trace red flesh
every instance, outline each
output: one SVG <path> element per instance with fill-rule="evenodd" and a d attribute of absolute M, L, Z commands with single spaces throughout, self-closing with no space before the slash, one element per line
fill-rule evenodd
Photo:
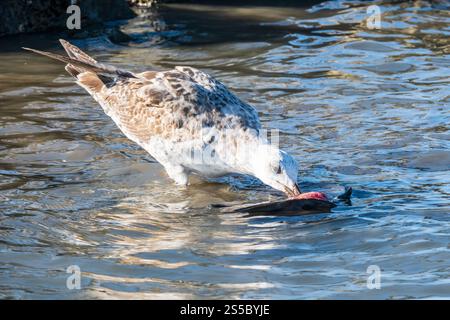
<path fill-rule="evenodd" d="M 328 199 L 326 195 L 324 193 L 320 192 L 305 192 L 307 193 L 302 193 L 289 199 L 313 199 L 317 200 L 328 201 Z"/>

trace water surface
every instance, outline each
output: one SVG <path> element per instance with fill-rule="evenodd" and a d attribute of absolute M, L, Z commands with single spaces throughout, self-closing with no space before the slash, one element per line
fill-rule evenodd
<path fill-rule="evenodd" d="M 299 181 L 305 191 L 320 190 L 337 195 L 346 184 L 354 187 L 353 206 L 338 206 L 330 216 L 248 217 L 243 214 L 224 214 L 208 206 L 212 203 L 237 203 L 262 201 L 282 197 L 251 177 L 228 178 L 225 184 L 193 178 L 190 188 L 176 187 L 149 155 L 126 139 L 89 95 L 73 83 L 60 64 L 18 50 L 20 46 L 58 50 L 57 35 L 41 34 L 0 39 L 0 256 L 0 298 L 78 299 L 83 298 L 242 298 L 305 299 L 350 298 L 450 298 L 450 200 L 450 89 L 450 19 L 448 2 L 379 3 L 383 15 L 380 31 L 366 28 L 366 3 L 333 1 L 309 7 L 162 6 L 157 13 L 142 12 L 138 18 L 121 23 L 120 29 L 130 37 L 128 42 L 112 43 L 105 36 L 74 41 L 99 60 L 134 70 L 169 68 L 178 65 L 189 65 L 211 73 L 257 109 L 265 127 L 279 129 L 281 146 L 297 158 L 301 166 Z M 77 264 L 82 271 L 81 290 L 68 290 L 66 268 Z M 372 264 L 381 268 L 381 290 L 368 290 L 366 269 Z"/>

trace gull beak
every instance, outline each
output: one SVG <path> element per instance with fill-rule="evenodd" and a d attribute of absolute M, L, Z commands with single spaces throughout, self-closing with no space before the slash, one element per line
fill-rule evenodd
<path fill-rule="evenodd" d="M 290 197 L 294 197 L 302 193 L 297 183 L 295 183 L 293 188 L 291 189 L 287 187 L 285 187 L 285 193 Z"/>

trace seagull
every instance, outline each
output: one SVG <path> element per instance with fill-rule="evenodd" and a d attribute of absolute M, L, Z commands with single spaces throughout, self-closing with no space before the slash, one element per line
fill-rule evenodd
<path fill-rule="evenodd" d="M 293 157 L 269 142 L 261 127 L 257 111 L 250 105 L 244 102 L 209 74 L 188 66 L 177 66 L 173 69 L 164 71 L 153 70 L 135 73 L 100 63 L 77 47 L 64 40 L 59 40 L 68 56 L 27 48 L 23 49 L 58 60 L 66 64 L 65 69 L 75 79 L 76 83 L 87 91 L 100 105 L 104 111 L 115 123 L 125 136 L 147 151 L 152 157 L 164 167 L 168 175 L 178 185 L 189 185 L 189 174 L 195 174 L 207 178 L 214 178 L 234 174 L 240 174 L 254 176 L 264 183 L 292 197 L 301 193 L 297 183 L 298 165 Z"/>

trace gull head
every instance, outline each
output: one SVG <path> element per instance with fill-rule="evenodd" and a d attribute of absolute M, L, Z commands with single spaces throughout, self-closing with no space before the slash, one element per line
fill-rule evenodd
<path fill-rule="evenodd" d="M 290 197 L 296 196 L 301 193 L 297 183 L 298 165 L 295 159 L 287 153 L 271 146 L 267 146 L 260 148 L 252 158 L 253 167 L 252 174 L 266 184 L 285 193 Z"/>

